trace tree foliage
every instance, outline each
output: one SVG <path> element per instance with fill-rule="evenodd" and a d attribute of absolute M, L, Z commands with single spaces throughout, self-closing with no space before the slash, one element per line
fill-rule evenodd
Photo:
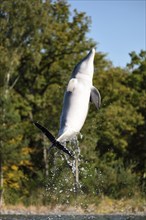
<path fill-rule="evenodd" d="M 29 195 L 30 201 L 42 203 L 59 202 L 64 202 L 66 197 L 70 201 L 74 199 L 73 188 L 73 178 L 70 166 L 57 149 L 53 149 L 48 156 L 46 149 L 49 145 L 48 141 L 33 126 L 31 122 L 33 120 L 39 121 L 51 131 L 56 137 L 59 126 L 59 118 L 61 110 L 64 90 L 71 73 L 75 65 L 86 53 L 90 49 L 97 44 L 91 39 L 87 39 L 86 34 L 89 30 L 91 22 L 85 13 L 75 10 L 71 16 L 69 6 L 66 1 L 39 1 L 41 0 L 31 1 L 27 0 L 21 1 L 17 0 L 13 1 L 4 0 L 0 2 L 0 17 L 1 21 L 0 34 L 0 54 L 2 59 L 0 61 L 0 112 L 2 116 L 0 120 L 0 136 L 1 142 L 0 155 L 1 177 L 1 192 L 4 187 L 4 198 L 7 203 L 16 203 L 19 197 L 27 205 Z M 130 52 L 131 63 L 127 65 L 127 68 L 113 67 L 111 62 L 106 59 L 106 55 L 100 52 L 96 52 L 95 61 L 94 85 L 101 91 L 102 103 L 101 109 L 97 112 L 94 106 L 90 103 L 90 110 L 85 124 L 82 130 L 83 137 L 80 141 L 81 154 L 80 163 L 80 179 L 82 192 L 86 195 L 91 195 L 95 197 L 102 194 L 117 198 L 125 195 L 134 195 L 134 190 L 138 189 L 144 192 L 145 187 L 146 169 L 145 165 L 146 156 L 146 52 L 142 51 L 138 54 Z M 42 187 L 47 190 L 44 197 L 42 193 Z M 36 197 L 36 190 L 40 196 Z"/>

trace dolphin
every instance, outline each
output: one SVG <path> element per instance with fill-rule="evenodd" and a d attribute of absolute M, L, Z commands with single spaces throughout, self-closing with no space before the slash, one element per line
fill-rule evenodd
<path fill-rule="evenodd" d="M 92 82 L 94 70 L 94 62 L 95 50 L 96 49 L 92 48 L 85 58 L 82 59 L 75 67 L 72 73 L 64 95 L 63 106 L 61 115 L 60 120 L 60 127 L 57 140 L 45 127 L 44 127 L 37 122 L 33 122 L 48 138 L 52 143 L 51 147 L 55 146 L 60 149 L 66 153 L 70 156 L 73 156 L 72 153 L 62 144 L 68 141 L 73 139 L 80 131 L 83 126 L 86 119 L 89 107 L 89 103 L 90 101 L 94 103 L 98 110 L 101 104 L 101 97 L 99 91 L 93 86 Z"/>

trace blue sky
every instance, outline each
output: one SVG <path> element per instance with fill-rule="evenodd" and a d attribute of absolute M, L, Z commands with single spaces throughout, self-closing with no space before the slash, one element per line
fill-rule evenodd
<path fill-rule="evenodd" d="M 107 58 L 113 62 L 114 66 L 118 66 L 125 67 L 130 60 L 129 52 L 134 51 L 139 53 L 141 49 L 146 50 L 146 0 L 68 0 L 68 2 L 71 6 L 71 12 L 75 8 L 80 12 L 86 12 L 87 15 L 91 17 L 92 23 L 90 28 L 90 32 L 87 36 L 91 38 L 98 43 L 97 47 L 97 51 L 100 51 L 108 54 Z"/>

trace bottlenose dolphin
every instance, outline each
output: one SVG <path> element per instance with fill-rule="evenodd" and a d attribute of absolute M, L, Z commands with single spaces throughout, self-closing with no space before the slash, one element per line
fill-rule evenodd
<path fill-rule="evenodd" d="M 94 71 L 94 63 L 95 49 L 93 48 L 87 55 L 87 56 L 78 63 L 75 67 L 73 71 L 66 90 L 65 95 L 64 93 L 63 107 L 60 119 L 60 127 L 58 137 L 57 139 L 44 127 L 35 121 L 34 123 L 48 138 L 52 143 L 51 147 L 55 146 L 71 156 L 73 156 L 71 152 L 62 144 L 72 139 L 79 133 L 84 124 L 85 120 L 86 119 L 89 107 L 89 102 L 92 101 L 95 105 L 97 109 L 100 107 L 101 101 L 101 97 L 99 92 L 92 84 L 93 75 Z"/>

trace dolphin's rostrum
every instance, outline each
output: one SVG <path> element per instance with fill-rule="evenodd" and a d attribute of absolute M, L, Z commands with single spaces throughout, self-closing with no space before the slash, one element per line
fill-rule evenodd
<path fill-rule="evenodd" d="M 62 143 L 63 143 L 72 139 L 79 133 L 84 123 L 87 116 L 89 106 L 89 102 L 92 101 L 95 105 L 97 109 L 100 107 L 101 101 L 101 97 L 99 92 L 92 84 L 93 75 L 94 71 L 94 63 L 95 49 L 93 48 L 87 55 L 87 56 L 76 65 L 73 71 L 67 87 L 66 91 L 64 95 L 63 107 L 60 119 L 60 127 L 58 137 L 57 139 L 45 128 L 38 123 L 36 122 L 34 123 L 48 138 L 52 143 L 52 146 L 56 146 L 58 148 L 62 150 L 69 155 L 72 156 L 72 155 L 66 147 L 64 147 Z"/>

